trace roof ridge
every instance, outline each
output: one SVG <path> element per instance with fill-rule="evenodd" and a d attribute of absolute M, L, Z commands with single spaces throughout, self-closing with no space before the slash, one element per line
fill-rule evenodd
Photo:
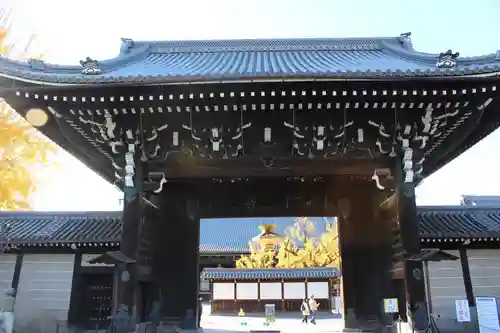
<path fill-rule="evenodd" d="M 343 50 L 354 49 L 354 50 L 379 48 L 383 43 L 403 46 L 407 45 L 411 47 L 411 43 L 405 43 L 406 37 L 399 36 L 397 37 L 358 37 L 334 38 L 322 37 L 300 38 L 276 38 L 234 39 L 208 39 L 178 40 L 134 40 L 127 38 L 122 38 L 122 44 L 120 50 L 120 56 L 126 55 L 138 48 L 142 50 L 147 49 L 151 52 L 165 53 L 174 52 L 215 52 L 240 51 L 249 49 L 257 51 L 274 51 L 282 50 L 284 51 L 304 49 L 304 50 L 339 49 Z"/>

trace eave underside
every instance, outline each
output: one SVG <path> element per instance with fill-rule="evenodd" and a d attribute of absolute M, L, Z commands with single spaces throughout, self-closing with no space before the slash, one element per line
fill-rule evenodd
<path fill-rule="evenodd" d="M 230 84 L 123 86 L 24 87 L 3 89 L 2 95 L 23 116 L 30 108 L 40 108 L 53 110 L 49 123 L 41 129 L 48 137 L 110 182 L 116 182 L 113 162 L 120 164 L 123 157 L 114 155 L 109 143 L 99 138 L 91 122 L 103 123 L 106 109 L 112 114 L 117 127 L 144 128 L 142 141 L 152 135 L 151 129 L 168 123 L 170 133 L 176 129 L 182 132 L 183 125 L 201 124 L 203 128 L 244 125 L 248 122 L 259 125 L 262 131 L 271 117 L 273 124 L 292 123 L 306 131 L 328 122 L 339 126 L 336 133 L 342 132 L 342 125 L 350 137 L 345 137 L 341 151 L 331 155 L 328 159 L 322 157 L 313 159 L 306 155 L 302 157 L 293 154 L 269 157 L 275 161 L 290 159 L 280 169 L 295 169 L 291 174 L 307 175 L 307 170 L 341 170 L 347 160 L 364 162 L 370 170 L 357 172 L 369 174 L 375 168 L 387 166 L 387 155 L 376 154 L 375 143 L 380 136 L 379 128 L 366 128 L 362 145 L 355 130 L 346 126 L 351 121 L 384 124 L 384 131 L 392 137 L 395 133 L 395 116 L 400 122 L 419 124 L 429 108 L 433 109 L 441 133 L 439 137 L 431 138 L 422 154 L 425 159 L 422 176 L 428 176 L 499 127 L 500 123 L 497 78 L 459 78 L 452 80 L 427 79 L 330 82 L 281 82 Z M 174 158 L 147 158 L 156 172 L 171 172 L 170 177 L 232 177 L 251 176 L 252 163 L 258 163 L 263 172 L 268 172 L 262 152 L 253 149 L 262 139 L 254 134 L 246 135 L 246 155 L 227 160 L 220 156 L 210 159 L 198 156 L 187 158 L 180 153 Z M 280 141 L 288 137 L 284 150 L 292 152 L 293 131 L 279 133 L 273 129 Z M 310 133 L 306 133 L 306 139 L 314 140 Z M 281 170 L 277 175 L 291 175 Z M 162 149 L 169 145 L 162 141 Z M 154 147 L 145 148 L 151 153 Z M 305 141 L 304 147 L 313 143 Z M 257 170 L 256 175 L 265 176 Z M 171 143 L 168 149 L 175 150 Z"/>

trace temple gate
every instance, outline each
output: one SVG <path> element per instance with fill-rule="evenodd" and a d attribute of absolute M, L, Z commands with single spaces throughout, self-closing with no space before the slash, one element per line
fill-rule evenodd
<path fill-rule="evenodd" d="M 500 64 L 496 55 L 460 59 L 458 54 L 448 51 L 438 55 L 418 53 L 412 47 L 408 33 L 394 38 L 257 40 L 140 42 L 124 39 L 118 58 L 101 62 L 88 58 L 76 66 L 58 66 L 35 60 L 20 63 L 0 57 L 1 96 L 15 109 L 50 138 L 110 182 L 118 185 L 124 192 L 123 226 L 115 308 L 126 308 L 134 321 L 143 321 L 158 303 L 163 320 L 180 324 L 188 309 L 197 309 L 199 218 L 275 216 L 338 216 L 341 242 L 343 299 L 347 328 L 361 328 L 389 322 L 382 310 L 382 299 L 404 294 L 407 307 L 404 313 L 418 331 L 427 325 L 424 283 L 421 263 L 411 259 L 421 251 L 415 200 L 415 186 L 424 178 L 439 169 L 499 126 L 497 89 Z M 392 268 L 397 264 L 404 264 L 403 274 L 394 276 Z"/>

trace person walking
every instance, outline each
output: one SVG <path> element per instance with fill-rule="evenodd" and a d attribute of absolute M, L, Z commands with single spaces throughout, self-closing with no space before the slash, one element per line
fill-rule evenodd
<path fill-rule="evenodd" d="M 315 325 L 316 325 L 316 316 L 319 305 L 314 298 L 314 295 L 311 295 L 308 301 L 309 308 L 311 313 L 311 317 L 310 322 Z"/>
<path fill-rule="evenodd" d="M 310 311 L 309 307 L 308 300 L 309 299 L 305 298 L 302 303 L 300 309 L 302 313 L 303 318 L 301 322 L 307 324 L 308 322 L 308 316 L 310 315 Z"/>

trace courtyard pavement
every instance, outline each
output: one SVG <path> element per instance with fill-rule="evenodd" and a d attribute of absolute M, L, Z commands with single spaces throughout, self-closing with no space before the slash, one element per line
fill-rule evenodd
<path fill-rule="evenodd" d="M 326 312 L 319 313 L 316 320 L 317 325 L 301 323 L 302 318 L 300 312 L 294 313 L 277 314 L 275 323 L 268 326 L 264 325 L 265 319 L 263 314 L 250 314 L 244 317 L 239 317 L 236 313 L 233 315 L 224 315 L 210 314 L 210 309 L 208 305 L 204 306 L 204 310 L 201 322 L 204 332 L 209 333 L 216 333 L 244 332 L 264 330 L 271 331 L 280 331 L 284 333 L 319 332 L 325 333 L 330 332 L 337 332 L 341 331 L 345 322 L 341 319 L 332 318 L 332 315 Z M 241 322 L 246 322 L 246 325 L 242 325 Z"/>

